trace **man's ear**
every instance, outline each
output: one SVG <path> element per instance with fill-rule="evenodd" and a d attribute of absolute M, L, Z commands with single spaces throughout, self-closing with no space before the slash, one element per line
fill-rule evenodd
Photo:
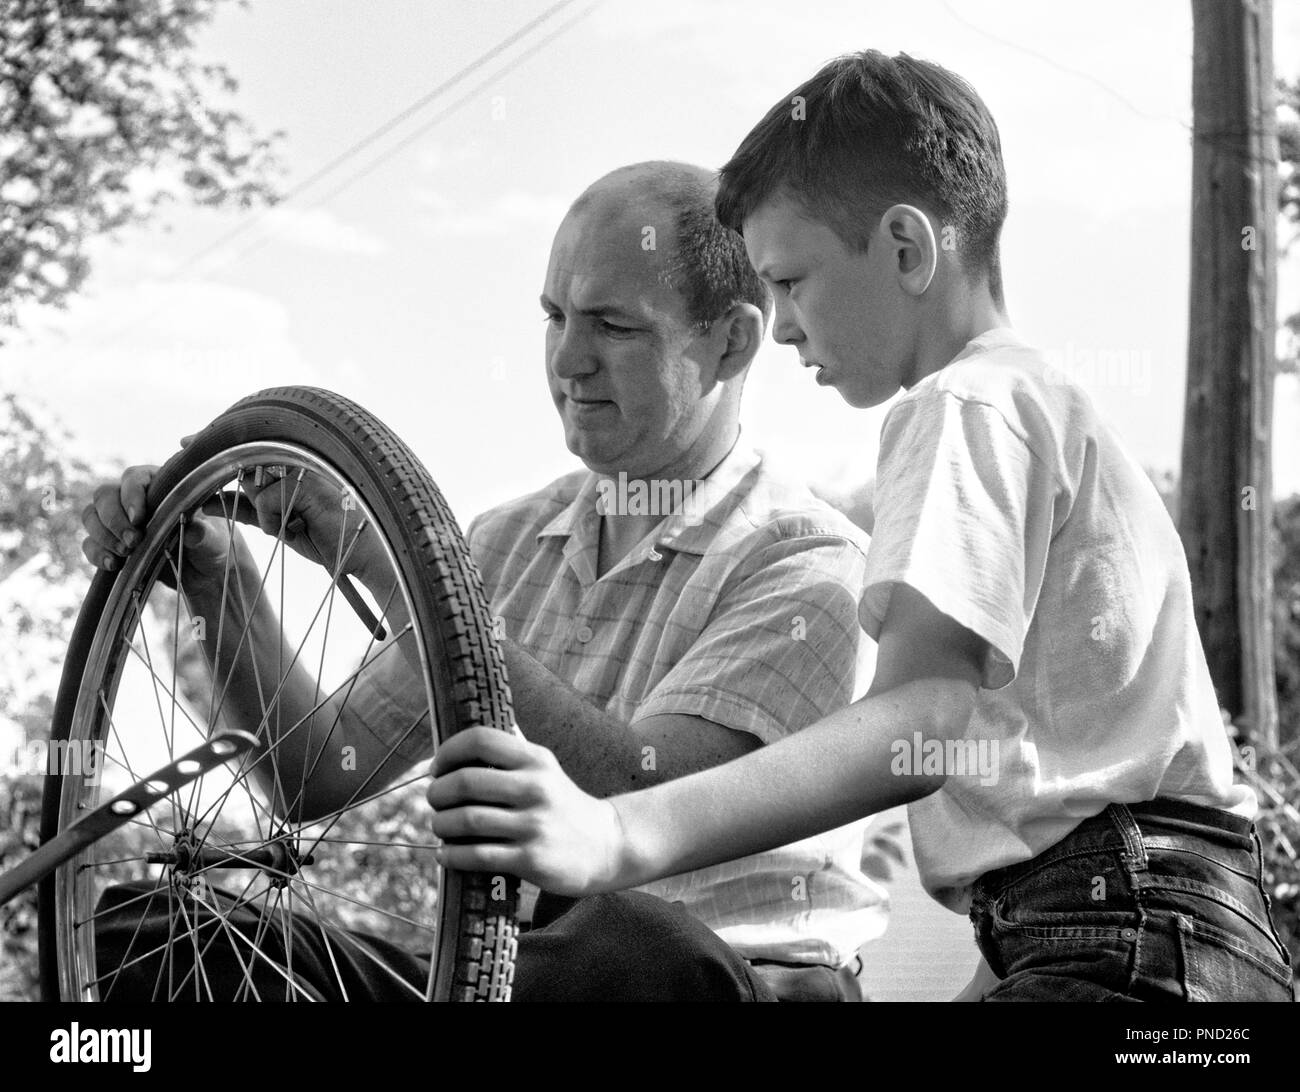
<path fill-rule="evenodd" d="M 739 302 L 732 305 L 725 314 L 714 323 L 709 335 L 716 340 L 716 349 L 719 353 L 717 377 L 721 380 L 727 380 L 744 373 L 761 347 L 764 330 L 764 322 L 762 314 L 758 308 L 749 303 Z"/>
<path fill-rule="evenodd" d="M 916 207 L 898 203 L 889 208 L 881 218 L 879 231 L 890 258 L 890 264 L 904 292 L 919 297 L 927 290 L 935 275 L 938 259 L 938 251 L 934 232 L 928 217 Z"/>

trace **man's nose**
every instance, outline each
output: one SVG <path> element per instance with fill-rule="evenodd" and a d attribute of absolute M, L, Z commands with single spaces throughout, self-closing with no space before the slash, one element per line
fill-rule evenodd
<path fill-rule="evenodd" d="M 547 345 L 550 370 L 557 378 L 566 379 L 588 374 L 596 370 L 596 361 L 586 338 L 571 323 L 561 330 L 553 330 L 548 334 Z"/>
<path fill-rule="evenodd" d="M 785 345 L 796 345 L 803 340 L 803 335 L 794 317 L 793 310 L 787 301 L 779 298 L 775 302 L 774 309 L 773 338 L 777 343 Z"/>

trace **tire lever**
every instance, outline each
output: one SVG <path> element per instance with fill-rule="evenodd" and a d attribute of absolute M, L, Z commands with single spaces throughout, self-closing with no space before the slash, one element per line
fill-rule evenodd
<path fill-rule="evenodd" d="M 227 490 L 220 492 L 199 507 L 204 514 L 219 517 L 233 518 L 237 522 L 260 528 L 260 522 L 255 506 L 244 493 Z M 334 582 L 343 597 L 377 641 L 384 641 L 387 636 L 386 629 L 361 596 L 348 574 L 340 573 Z M 309 537 L 304 534 L 302 541 L 310 551 L 316 562 L 328 571 L 329 567 Z M 285 532 L 297 535 L 304 530 L 305 525 L 300 517 L 294 517 L 285 525 Z"/>
<path fill-rule="evenodd" d="M 249 732 L 227 730 L 214 735 L 203 744 L 136 783 L 71 824 L 8 871 L 0 875 L 0 905 L 4 905 L 31 884 L 39 882 L 60 865 L 170 794 L 224 763 L 243 755 L 256 745 L 257 738 Z"/>

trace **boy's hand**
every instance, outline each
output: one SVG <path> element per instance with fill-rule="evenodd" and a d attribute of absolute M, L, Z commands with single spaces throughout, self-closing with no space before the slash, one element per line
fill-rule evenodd
<path fill-rule="evenodd" d="M 562 771 L 551 751 L 496 728 L 476 727 L 458 733 L 438 748 L 434 761 L 434 777 L 426 796 L 435 811 L 432 830 L 442 840 L 470 840 L 470 844 L 446 844 L 435 853 L 441 864 L 457 869 L 506 873 L 525 879 L 554 894 L 575 896 L 619 889 L 619 861 L 623 846 L 622 825 L 613 803 L 584 794 Z"/>
<path fill-rule="evenodd" d="M 988 965 L 986 960 L 981 956 L 979 963 L 970 982 L 951 1000 L 955 1002 L 980 1002 L 985 994 L 1001 981 Z"/>

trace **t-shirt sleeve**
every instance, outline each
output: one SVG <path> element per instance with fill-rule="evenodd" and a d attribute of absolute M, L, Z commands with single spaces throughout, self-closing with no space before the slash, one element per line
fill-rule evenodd
<path fill-rule="evenodd" d="M 997 690 L 1014 680 L 1043 579 L 1058 489 L 1052 472 L 1033 452 L 1027 437 L 995 407 L 937 389 L 893 408 L 882 432 L 876 487 L 876 520 L 867 561 L 866 585 L 860 608 L 860 622 L 869 635 L 878 639 L 894 584 L 904 583 L 920 593 L 936 608 L 988 642 L 981 686 Z"/>
<path fill-rule="evenodd" d="M 698 639 L 638 707 L 633 722 L 661 714 L 694 715 L 754 735 L 766 744 L 802 728 L 852 700 L 862 638 L 856 615 L 866 561 L 860 548 L 849 539 L 833 534 L 788 537 L 759 549 L 736 567 Z"/>

